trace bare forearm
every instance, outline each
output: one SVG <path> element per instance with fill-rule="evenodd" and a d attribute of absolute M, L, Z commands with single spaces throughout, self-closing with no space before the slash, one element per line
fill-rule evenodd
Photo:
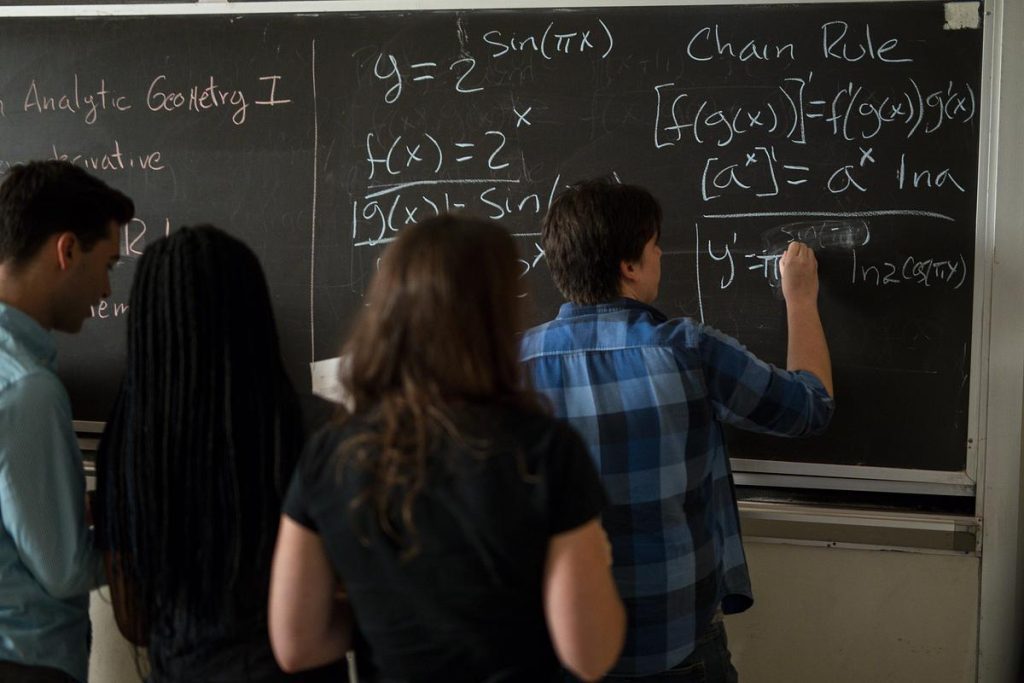
<path fill-rule="evenodd" d="M 816 302 L 803 302 L 787 306 L 788 340 L 787 369 L 792 371 L 803 370 L 813 374 L 820 379 L 829 395 L 833 395 L 832 369 L 829 352 Z"/>
<path fill-rule="evenodd" d="M 582 659 L 588 663 L 575 672 L 584 680 L 599 680 L 617 662 L 624 641 L 626 622 L 625 610 L 610 576 L 608 581 L 602 581 L 601 586 L 597 588 L 594 602 L 587 623 L 580 628 L 587 634 L 583 637 L 588 641 L 599 645 L 591 656 Z"/>
<path fill-rule="evenodd" d="M 598 521 L 594 520 L 578 529 L 557 535 L 551 540 L 545 576 L 544 593 L 545 611 L 555 650 L 562 664 L 583 681 L 600 680 L 617 660 L 623 644 L 625 632 L 625 611 L 611 575 L 610 547 Z"/>
<path fill-rule="evenodd" d="M 334 575 L 319 535 L 283 515 L 273 562 L 269 603 L 269 630 L 272 648 L 280 666 L 287 673 L 316 667 L 341 659 L 350 647 L 354 618 L 349 602 L 335 599 L 336 592 L 343 588 Z"/>
<path fill-rule="evenodd" d="M 278 660 L 284 670 L 291 672 L 320 667 L 343 658 L 351 646 L 353 618 L 349 604 L 335 601 L 329 621 L 321 630 L 302 629 L 301 633 L 295 632 L 287 640 L 288 645 L 278 649 Z"/>

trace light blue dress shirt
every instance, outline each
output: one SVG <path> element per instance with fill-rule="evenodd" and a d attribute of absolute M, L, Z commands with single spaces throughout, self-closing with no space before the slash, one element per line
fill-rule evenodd
<path fill-rule="evenodd" d="M 73 430 L 70 403 L 65 389 L 55 373 L 56 347 L 52 336 L 31 317 L 13 307 L 0 303 L 0 523 L 0 660 L 60 669 L 82 682 L 88 677 L 89 591 L 103 582 L 102 557 L 96 552 L 84 516 L 85 481 L 81 457 Z"/>

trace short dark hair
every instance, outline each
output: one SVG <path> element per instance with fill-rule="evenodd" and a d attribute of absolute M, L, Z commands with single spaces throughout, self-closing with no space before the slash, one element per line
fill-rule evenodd
<path fill-rule="evenodd" d="M 567 300 L 580 304 L 596 304 L 620 297 L 621 261 L 634 262 L 641 258 L 646 243 L 653 238 L 660 238 L 662 211 L 658 202 L 651 193 L 641 187 L 614 183 L 604 179 L 596 179 L 575 184 L 555 198 L 542 223 L 541 239 L 547 262 L 556 286 Z"/>
<path fill-rule="evenodd" d="M 107 235 L 110 221 L 125 225 L 134 215 L 134 204 L 127 196 L 68 161 L 47 160 L 12 166 L 0 186 L 0 263 L 11 261 L 17 267 L 32 258 L 51 235 L 66 231 L 73 232 L 86 252 Z"/>

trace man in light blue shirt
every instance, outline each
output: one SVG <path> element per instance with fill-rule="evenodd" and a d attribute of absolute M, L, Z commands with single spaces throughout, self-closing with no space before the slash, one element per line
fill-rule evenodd
<path fill-rule="evenodd" d="M 109 270 L 118 259 L 120 227 L 132 218 L 135 209 L 129 198 L 67 162 L 45 161 L 14 167 L 0 186 L 0 680 L 21 683 L 83 681 L 87 680 L 89 631 L 88 604 L 90 590 L 103 583 L 102 559 L 94 548 L 86 519 L 85 488 L 82 458 L 75 439 L 68 395 L 55 373 L 56 347 L 50 331 L 78 332 L 90 311 L 90 307 L 109 295 Z"/>

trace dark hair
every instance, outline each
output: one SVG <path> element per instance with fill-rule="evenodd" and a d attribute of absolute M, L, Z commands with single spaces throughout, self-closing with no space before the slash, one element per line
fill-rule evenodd
<path fill-rule="evenodd" d="M 556 286 L 567 300 L 580 304 L 596 304 L 620 297 L 621 261 L 634 262 L 640 259 L 646 244 L 652 237 L 660 237 L 662 217 L 661 207 L 651 193 L 640 187 L 614 183 L 604 180 L 591 180 L 575 184 L 555 198 L 542 223 L 541 238 L 546 260 Z"/>
<path fill-rule="evenodd" d="M 120 559 L 119 570 L 134 589 L 134 613 L 144 615 L 150 629 L 184 638 L 180 618 L 191 626 L 230 615 L 235 607 L 265 609 L 271 556 L 284 492 L 302 446 L 303 428 L 297 397 L 283 366 L 266 280 L 256 256 L 244 243 L 213 227 L 183 228 L 151 244 L 140 259 L 130 295 L 126 368 L 114 408 L 100 443 L 97 462 L 99 531 Z"/>
<path fill-rule="evenodd" d="M 350 359 L 340 379 L 351 400 L 353 415 L 371 427 L 341 444 L 342 465 L 354 464 L 368 473 L 369 486 L 353 507 L 369 502 L 383 531 L 399 542 L 409 541 L 410 552 L 415 552 L 412 504 L 424 485 L 429 455 L 438 438 L 465 436 L 465 406 L 500 403 L 531 411 L 541 410 L 534 392 L 526 390 L 518 361 L 518 334 L 521 330 L 518 254 L 513 238 L 504 228 L 492 221 L 459 215 L 442 215 L 405 228 L 382 256 L 380 269 L 370 287 L 366 304 L 342 353 Z M 392 521 L 400 518 L 403 530 L 396 529 Z"/>
<path fill-rule="evenodd" d="M 11 260 L 16 267 L 32 258 L 51 235 L 66 231 L 73 232 L 87 252 L 98 241 L 107 237 L 111 220 L 123 225 L 134 217 L 134 204 L 128 197 L 77 166 L 65 161 L 50 160 L 12 166 L 0 187 L 0 263 Z"/>

